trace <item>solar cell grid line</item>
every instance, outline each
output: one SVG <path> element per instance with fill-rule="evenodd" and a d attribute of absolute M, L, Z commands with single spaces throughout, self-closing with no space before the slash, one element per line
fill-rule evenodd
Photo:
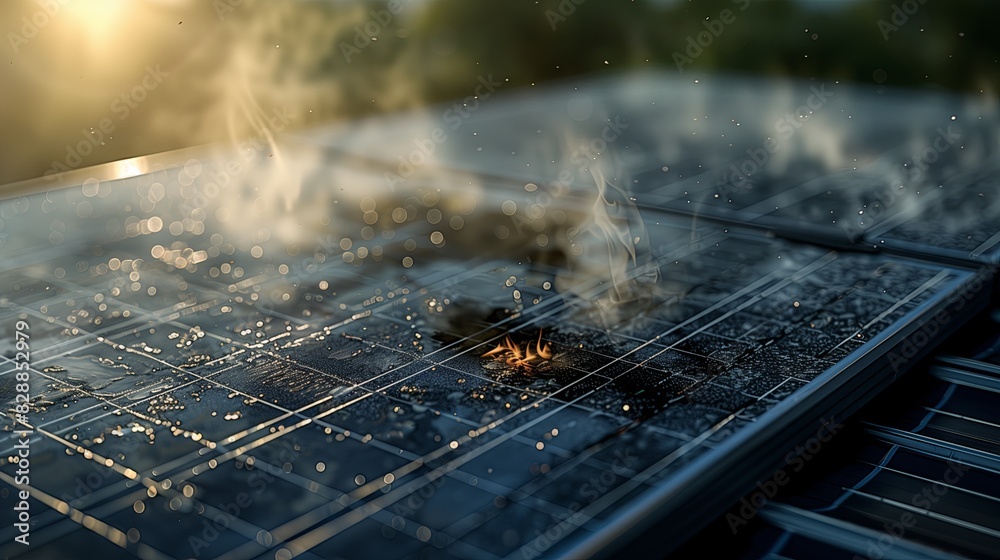
<path fill-rule="evenodd" d="M 589 459 L 595 456 L 597 452 L 607 447 L 610 443 L 607 439 L 603 439 L 581 451 L 562 464 L 554 466 L 547 477 L 530 480 L 525 485 L 518 489 L 516 494 L 511 494 L 507 497 L 515 500 L 519 500 L 518 494 L 525 496 L 531 496 L 543 488 L 556 482 L 561 475 L 573 473 L 575 468 L 583 464 Z M 636 473 L 628 467 L 623 467 L 623 475 L 631 477 Z M 608 465 L 602 460 L 599 464 Z M 469 527 L 469 531 L 476 527 Z"/>
<path fill-rule="evenodd" d="M 913 287 L 913 292 L 910 293 L 911 296 L 914 292 L 919 292 L 920 290 L 925 289 L 927 288 L 927 284 L 922 285 L 924 286 L 918 286 L 914 288 Z M 950 284 L 954 284 L 953 280 Z"/>
<path fill-rule="evenodd" d="M 175 366 L 148 353 L 139 351 L 119 345 L 107 338 L 99 337 L 99 340 L 83 343 L 79 346 L 61 354 L 41 361 L 43 363 L 57 359 L 62 359 L 84 351 L 92 351 L 96 348 L 110 347 L 112 349 L 142 357 L 148 361 L 161 364 L 171 371 L 183 373 L 191 373 L 182 367 Z M 64 380 L 53 376 L 42 370 L 37 370 L 38 362 L 31 370 L 35 373 L 60 385 L 73 388 L 92 398 L 100 399 L 100 396 L 82 390 Z M 141 391 L 151 391 L 153 386 L 140 386 L 109 398 L 113 400 L 123 398 Z M 159 384 L 172 383 L 171 379 L 160 381 Z M 66 417 L 52 419 L 51 422 L 58 422 Z M 71 415 L 82 411 L 76 410 L 66 414 Z M 219 359 L 209 363 L 221 362 L 225 360 Z M 110 402 L 106 404 L 115 404 Z"/>
<path fill-rule="evenodd" d="M 789 377 L 784 380 L 767 391 L 755 399 L 758 401 L 762 400 L 766 398 L 771 394 L 793 379 L 792 377 Z"/>
<path fill-rule="evenodd" d="M 287 539 L 325 520 L 329 515 L 324 512 L 315 510 L 295 521 L 292 527 L 284 526 L 274 532 L 282 531 L 280 541 L 287 541 L 281 547 L 289 550 L 294 554 L 304 552 L 340 532 L 416 491 L 452 470 L 458 467 L 509 438 L 511 434 L 519 433 L 540 422 L 553 413 L 550 412 L 533 420 L 509 433 L 504 434 L 443 466 L 437 468 L 426 475 L 401 487 L 395 494 L 383 494 L 332 520 L 291 541 Z M 243 558 L 251 556 L 241 554 L 242 547 L 225 554 L 222 558 Z M 564 404 L 559 408 L 565 408 L 569 404 Z M 247 554 L 252 554 L 248 549 Z"/>
<path fill-rule="evenodd" d="M 109 485 L 95 490 L 82 498 L 82 502 L 78 505 L 90 508 L 120 494 L 121 489 L 114 484 Z M 58 515 L 53 509 L 35 517 L 36 523 L 36 532 L 55 521 L 62 520 L 61 516 L 55 518 L 45 517 L 50 513 Z M 147 476 L 159 476 L 172 470 L 170 462 L 147 470 Z M 272 419 L 265 423 L 252 427 L 254 432 L 295 415 L 291 412 Z M 145 490 L 140 489 L 127 496 L 129 500 L 126 505 L 131 507 L 135 500 L 145 494 Z M 174 462 L 191 462 L 192 456 L 178 457 Z M 233 437 L 235 442 L 242 438 L 237 433 L 224 439 L 228 441 Z M 90 422 L 113 413 L 106 412 L 101 416 L 87 420 Z M 320 403 L 317 402 L 302 408 L 305 409 Z M 243 431 L 250 432 L 251 428 Z M 5 529 L 6 534 L 10 529 Z M 293 412 L 297 413 L 303 410 Z"/>
<path fill-rule="evenodd" d="M 138 312 L 138 309 L 134 308 L 132 309 L 136 309 Z M 144 312 L 147 310 L 143 310 Z"/>
<path fill-rule="evenodd" d="M 102 521 L 79 510 L 67 508 L 67 515 L 71 517 L 82 527 L 124 549 L 129 536 L 116 528 L 110 526 Z M 144 543 L 136 543 L 136 553 L 140 558 L 158 560 L 169 560 L 173 558 Z M 54 509 L 59 507 L 60 501 L 39 489 L 33 489 L 33 493 L 40 502 Z M 14 485 L 14 478 L 0 470 L 0 480 L 4 480 L 7 484 Z M 22 556 L 32 552 L 24 550 Z"/>
<path fill-rule="evenodd" d="M 99 403 L 87 408 L 70 412 L 65 417 L 51 419 L 39 425 L 43 427 L 66 420 L 70 416 L 86 412 L 100 405 Z M 236 350 L 238 351 L 220 357 L 204 363 L 203 366 L 209 366 L 219 362 L 230 360 L 235 356 L 240 354 L 246 350 Z M 85 350 L 88 346 L 81 346 L 81 347 L 66 351 L 62 355 L 56 356 L 42 360 L 41 363 L 52 360 L 65 357 L 81 350 Z M 41 375 L 58 383 L 65 384 L 64 381 L 42 373 Z M 172 391 L 186 386 L 198 380 L 192 380 L 170 390 Z M 150 399 L 155 398 L 156 395 L 151 395 L 138 402 L 143 402 Z M 154 387 L 145 387 L 136 390 L 150 390 Z M 167 379 L 163 384 L 170 383 Z M 35 369 L 31 369 L 36 373 Z M 182 370 L 182 368 L 176 368 Z"/>
<path fill-rule="evenodd" d="M 70 388 L 86 396 L 98 401 L 102 402 L 107 406 L 113 406 L 116 408 L 122 408 L 113 400 L 127 397 L 132 393 L 149 390 L 149 387 L 138 388 L 110 398 L 110 399 L 98 394 L 84 391 L 57 378 L 51 376 L 43 372 L 39 372 L 32 369 L 32 373 L 38 374 L 47 379 L 62 386 Z M 63 419 L 56 419 L 52 422 L 58 422 Z M 16 439 L 16 435 L 9 438 Z M 34 428 L 38 426 L 30 426 Z M 6 452 L 10 452 L 9 448 Z M 76 414 L 77 412 L 71 413 Z M 0 413 L 6 415 L 5 413 Z"/>
<path fill-rule="evenodd" d="M 53 356 L 52 358 L 48 358 L 50 361 L 53 357 L 54 358 L 59 356 Z M 65 325 L 68 326 L 70 325 Z M 50 376 L 45 376 L 48 377 Z M 37 317 L 37 314 L 36 315 Z M 221 337 L 220 338 L 221 340 Z"/>
<path fill-rule="evenodd" d="M 79 292 L 83 294 L 89 293 L 89 288 L 76 285 L 69 282 L 63 282 L 57 280 L 56 283 L 64 286 L 69 289 Z M 150 313 L 156 314 L 161 313 L 168 308 L 158 311 L 154 310 L 153 311 L 119 302 L 119 304 L 135 312 L 147 314 Z M 431 284 L 448 279 L 442 273 L 438 272 L 431 275 Z M 287 316 L 281 316 L 281 318 L 295 322 L 301 323 L 301 319 Z M 220 298 L 226 298 L 220 293 L 215 293 L 214 290 L 209 292 L 210 295 L 213 294 Z M 108 301 L 113 301 L 115 298 L 108 296 Z M 469 271 L 465 274 L 473 274 L 475 271 Z M 205 287 L 210 289 L 210 285 Z"/>
<path fill-rule="evenodd" d="M 949 276 L 950 271 L 943 270 L 903 297 L 898 301 L 863 326 L 862 329 L 866 329 L 880 321 L 894 311 L 899 308 L 909 304 L 912 300 L 921 295 L 935 285 L 939 283 Z"/>
<path fill-rule="evenodd" d="M 998 232 L 985 241 L 970 252 L 970 257 L 976 258 L 985 257 L 989 251 L 999 244 L 1000 244 L 1000 230 Z"/>
<path fill-rule="evenodd" d="M 98 402 L 84 409 L 74 411 L 66 416 L 50 420 L 44 423 L 30 426 L 34 428 L 43 428 L 66 421 L 69 417 L 87 413 L 112 403 L 103 400 L 104 404 Z M 184 388 L 207 379 L 197 377 L 170 388 L 169 392 L 156 392 L 138 400 L 132 401 L 131 406 L 136 406 L 156 398 Z M 64 433 L 83 426 L 88 423 L 97 421 L 114 414 L 114 410 L 128 410 L 128 407 L 116 406 L 110 411 L 106 411 L 83 422 L 73 424 L 62 429 Z M 15 448 L 11 447 L 3 451 L 0 455 L 12 453 Z M 62 380 L 46 376 L 55 382 L 62 384 Z M 101 401 L 99 397 L 84 393 L 96 400 Z M 227 370 L 213 372 L 212 376 L 222 373 Z M 5 412 L 0 411 L 0 415 L 8 416 Z M 170 381 L 164 381 L 164 385 Z M 150 389 L 148 387 L 141 390 Z M 233 365 L 229 367 L 237 367 Z"/>
<path fill-rule="evenodd" d="M 536 420 L 536 422 L 537 422 L 537 421 Z M 523 428 L 522 427 L 522 429 L 523 429 Z M 398 478 L 398 477 L 397 476 L 397 478 Z M 296 530 L 296 532 L 297 532 L 297 531 Z"/>
<path fill-rule="evenodd" d="M 62 438 L 44 430 L 35 429 L 44 436 L 63 445 L 68 449 L 73 449 L 79 452 L 87 459 L 103 464 L 113 469 L 121 475 L 133 480 L 137 480 L 148 488 L 158 488 L 161 486 L 156 481 L 141 475 L 130 469 L 113 462 L 108 458 L 95 454 L 88 450 L 82 451 L 82 446 L 77 446 Z M 44 493 L 45 502 L 53 509 L 62 512 L 65 516 L 73 521 L 82 525 L 86 528 L 93 530 L 79 514 L 81 510 L 71 507 L 63 501 Z M 100 533 L 114 543 L 120 546 L 124 544 L 117 536 L 125 534 L 118 531 L 113 536 L 106 533 Z M 7 474 L 0 471 L 0 475 L 10 478 Z M 97 519 L 91 516 L 86 517 L 90 519 Z"/>
<path fill-rule="evenodd" d="M 56 351 L 63 352 L 62 347 L 70 346 L 94 339 L 100 336 L 123 326 L 124 325 L 112 324 L 92 332 L 54 318 L 51 323 L 67 329 L 75 329 L 79 332 L 75 337 L 64 341 L 57 342 L 51 346 L 46 347 L 35 354 L 42 354 L 41 360 L 33 360 L 33 362 L 43 360 L 48 361 L 60 354 L 55 354 L 49 355 L 49 351 Z M 19 308 L 23 314 L 48 322 L 49 317 L 31 308 Z M 137 317 L 130 320 L 130 322 L 136 322 L 141 319 Z"/>
<path fill-rule="evenodd" d="M 609 382 L 614 380 L 611 378 L 602 376 L 594 372 L 589 372 L 580 370 L 581 377 L 577 383 L 592 379 L 602 382 Z M 607 414 L 606 411 L 602 411 L 579 403 L 575 403 L 574 407 L 592 414 Z M 451 368 L 450 366 L 444 365 L 443 368 L 446 368 L 457 374 L 468 375 L 468 373 L 461 370 Z M 557 392 L 555 392 L 549 395 L 565 402 L 571 402 Z M 546 395 L 526 390 L 523 391 L 527 393 L 532 393 L 540 398 Z M 667 434 L 671 432 L 658 427 L 650 427 Z M 681 434 L 671 436 L 681 439 L 689 438 L 688 436 Z M 586 394 L 590 394 L 598 390 L 591 387 Z M 564 388 L 570 388 L 572 385 L 568 385 Z M 633 366 L 637 366 L 637 364 L 629 364 Z"/>
<path fill-rule="evenodd" d="M 581 452 L 570 460 L 553 468 L 546 477 L 531 480 L 512 493 L 503 494 L 506 499 L 532 507 L 533 502 L 539 500 L 538 493 L 548 486 L 557 482 L 560 476 L 572 473 L 574 469 L 583 465 L 597 453 L 609 445 L 608 441 L 600 441 Z M 628 468 L 622 468 L 619 474 L 627 479 L 636 476 L 636 472 Z M 478 528 L 479 526 L 456 521 L 456 525 L 466 525 L 462 532 L 468 532 Z M 460 539 L 461 535 L 456 536 L 456 532 L 445 531 L 450 537 Z M 564 507 L 556 513 L 565 513 L 565 505 Z"/>
<path fill-rule="evenodd" d="M 328 327 L 323 327 L 316 332 L 310 334 L 309 337 L 319 336 L 321 330 L 323 335 L 329 334 L 326 331 L 344 326 L 358 319 L 352 318 L 346 319 Z M 393 301 L 388 301 L 379 306 L 376 306 L 370 309 L 371 314 L 379 313 L 391 308 L 395 305 Z M 482 271 L 491 267 L 495 267 L 495 263 L 488 262 L 478 266 L 477 268 L 469 272 L 468 276 L 470 277 Z M 423 287 L 423 289 L 429 289 L 433 288 L 438 284 L 454 279 L 450 276 L 435 280 L 435 284 Z M 449 345 L 434 351 L 439 352 L 453 345 Z M 513 318 L 509 318 L 501 322 L 504 324 L 510 322 Z M 533 306 L 529 312 L 540 307 L 538 306 Z M 542 302 L 546 304 L 549 302 Z"/>
<path fill-rule="evenodd" d="M 134 478 L 138 472 L 125 466 L 93 452 L 89 449 L 77 444 L 72 443 L 58 435 L 38 427 L 32 427 L 35 431 L 63 445 L 69 450 L 71 450 L 81 455 L 86 459 L 104 465 L 117 471 L 121 474 L 127 474 L 127 478 Z M 155 468 L 148 470 L 155 471 Z"/>
<path fill-rule="evenodd" d="M 470 421 L 470 420 L 465 419 L 458 417 L 460 418 L 456 418 L 460 421 L 463 421 L 469 425 L 472 426 L 478 426 L 478 424 L 476 424 Z M 317 421 L 318 423 L 322 423 L 321 421 Z"/>
<path fill-rule="evenodd" d="M 136 492 L 134 496 L 131 496 L 132 500 L 128 503 L 134 503 L 134 498 L 139 497 L 140 497 L 146 493 L 140 490 Z M 162 492 L 166 492 L 166 490 L 162 490 L 164 491 L 159 491 Z M 282 432 L 278 432 L 279 436 Z"/>
<path fill-rule="evenodd" d="M 60 305 L 69 300 L 83 299 L 84 301 L 93 300 L 95 291 L 91 288 L 81 287 L 73 284 L 61 282 L 57 285 L 65 286 L 71 292 L 67 294 L 55 294 L 47 301 L 37 302 L 31 307 L 18 306 L 22 313 L 29 313 L 37 317 L 63 326 L 68 329 L 76 329 L 85 335 L 93 337 L 112 331 L 123 325 L 113 324 L 102 326 L 95 330 L 89 330 L 79 325 L 67 323 L 61 319 L 40 311 L 51 305 Z M 99 300 L 104 304 L 117 306 L 115 310 L 128 311 L 130 315 L 134 313 L 135 317 L 125 316 L 129 320 L 126 324 L 151 316 L 151 311 L 119 300 L 113 296 L 101 294 L 103 299 Z"/>
<path fill-rule="evenodd" d="M 380 343 L 367 343 L 374 348 L 379 348 L 411 358 L 413 361 L 393 368 L 359 383 L 358 387 L 368 391 L 377 392 L 422 374 L 436 366 L 448 367 L 445 360 L 437 362 L 435 355 L 454 346 L 458 346 L 465 342 L 477 342 L 476 348 L 480 349 L 491 342 L 478 342 L 472 335 L 424 355 L 411 354 Z M 389 379 L 394 372 L 401 370 L 418 362 L 426 362 L 426 366 L 422 369 L 411 374 L 407 377 L 396 380 L 384 386 L 374 383 L 383 378 Z M 501 387 L 523 391 L 534 394 L 540 394 L 531 388 L 522 388 L 472 373 L 456 369 L 454 371 L 465 374 L 480 380 L 493 383 Z M 302 363 L 291 358 L 287 358 L 274 354 L 268 353 L 269 356 L 286 361 L 291 364 L 325 375 L 329 374 L 312 366 Z M 491 340 L 498 340 L 498 335 Z"/>
<path fill-rule="evenodd" d="M 273 418 L 265 423 L 259 424 L 230 436 L 224 439 L 228 442 L 229 439 L 236 441 L 249 434 L 263 429 L 299 414 L 305 410 L 315 406 L 328 399 L 321 399 L 320 401 L 307 405 L 296 411 L 290 411 L 280 416 Z M 172 467 L 168 464 L 149 469 L 149 471 L 155 473 L 159 472 L 164 480 L 170 478 L 168 475 L 171 470 L 179 467 L 177 464 Z M 193 457 L 181 457 L 176 460 L 185 463 L 190 463 Z M 134 501 L 135 495 L 129 503 L 130 506 Z M 140 489 L 139 494 L 145 493 Z M 218 447 L 225 449 L 224 445 Z"/>
<path fill-rule="evenodd" d="M 501 495 L 505 495 L 514 491 L 508 488 L 495 488 L 489 491 L 494 494 Z M 479 485 L 472 484 L 482 489 L 485 485 L 482 483 L 486 481 L 481 480 Z M 453 471 L 448 475 L 452 475 L 460 473 L 460 471 Z M 405 520 L 406 514 L 401 512 L 397 512 L 397 514 L 403 516 Z M 389 522 L 382 522 L 386 525 L 391 525 L 391 517 Z M 374 517 L 378 517 L 377 513 Z M 537 505 L 532 507 L 538 507 Z M 386 511 L 381 513 L 387 513 Z"/>
<path fill-rule="evenodd" d="M 465 350 L 458 354 L 451 355 L 443 361 L 434 363 L 441 365 L 457 356 L 493 343 L 503 335 L 495 335 L 485 341 L 479 342 L 473 337 L 491 329 L 483 329 L 483 330 L 445 346 L 428 354 L 421 356 L 421 360 L 425 360 L 434 354 L 453 347 L 459 346 L 464 342 L 476 342 L 476 346 Z M 284 360 L 323 375 L 332 375 L 312 367 L 278 355 L 273 355 L 274 358 Z M 363 388 L 364 385 L 386 376 L 390 373 L 405 366 L 402 366 L 370 378 L 361 384 L 357 384 L 355 388 Z M 419 374 L 433 367 L 430 363 L 426 368 L 412 374 L 408 377 L 403 379 L 394 381 L 390 385 L 384 386 L 379 388 L 380 390 L 399 383 Z M 531 320 L 532 323 L 548 317 L 558 312 L 558 309 L 554 310 L 550 310 L 542 315 Z M 382 345 L 381 346 L 386 349 L 394 352 L 400 352 L 393 348 Z M 503 320 L 504 323 L 511 319 Z M 410 355 L 400 351 L 404 355 Z"/>
<path fill-rule="evenodd" d="M 795 281 L 792 277 L 788 277 L 758 293 L 735 308 L 714 319 L 709 323 L 699 328 L 672 345 L 657 353 L 654 357 L 699 333 L 711 326 L 717 324 L 776 292 Z M 800 278 L 832 261 L 838 255 L 834 252 L 830 252 L 803 268 L 800 272 L 805 272 Z M 686 326 L 711 313 L 715 307 L 706 310 L 700 314 L 664 332 L 659 336 L 666 336 L 681 329 Z M 716 305 L 721 307 L 721 303 Z"/>
<path fill-rule="evenodd" d="M 3 367 L 0 367 L 0 377 L 8 374 L 14 372 L 16 367 L 16 363 L 12 360 L 1 354 L 0 355 L 0 359 L 2 359 L 4 363 L 3 366 L 5 367 L 9 367 L 12 369 L 3 369 Z"/>
<path fill-rule="evenodd" d="M 774 271 L 736 291 L 721 301 L 703 310 L 691 317 L 678 324 L 671 326 L 652 339 L 648 340 L 640 340 L 643 344 L 639 347 L 626 354 L 626 356 L 649 344 L 653 344 L 655 340 L 665 336 L 677 330 L 697 322 L 734 301 L 738 300 L 747 294 L 756 292 L 758 288 L 772 281 L 776 278 L 780 277 L 780 271 Z"/>
<path fill-rule="evenodd" d="M 631 490 L 638 487 L 655 475 L 706 440 L 717 431 L 736 418 L 736 413 L 732 413 L 697 438 L 685 444 L 672 453 L 664 457 L 642 472 L 630 477 L 620 486 L 610 490 L 603 496 L 580 511 L 581 517 L 570 517 L 562 522 L 570 525 L 581 526 L 599 512 L 609 507 L 626 495 Z M 545 535 L 539 535 L 533 541 L 526 543 L 513 554 L 506 557 L 512 559 L 521 556 L 524 548 L 538 542 Z"/>
<path fill-rule="evenodd" d="M 861 326 L 860 330 L 867 329 L 901 307 L 907 305 L 911 300 L 927 291 L 930 288 L 947 278 L 949 274 L 947 271 L 942 271 L 932 278 L 906 295 L 886 309 L 866 324 Z M 854 289 L 844 293 L 850 293 Z M 859 331 L 855 331 L 855 334 Z"/>

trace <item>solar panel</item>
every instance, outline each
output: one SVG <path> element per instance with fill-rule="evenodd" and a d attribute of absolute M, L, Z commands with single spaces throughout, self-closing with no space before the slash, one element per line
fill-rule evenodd
<path fill-rule="evenodd" d="M 997 421 L 997 331 L 988 314 L 982 314 L 959 329 L 934 354 L 919 363 L 908 377 L 881 395 L 845 425 L 842 435 L 823 449 L 822 459 L 788 466 L 782 476 L 797 479 L 771 495 L 752 522 L 741 517 L 760 488 L 731 508 L 725 519 L 685 544 L 679 555 L 716 550 L 733 558 L 839 558 L 856 555 L 894 555 L 911 558 L 993 557 L 997 548 L 1000 524 L 996 511 L 998 466 Z"/>
<path fill-rule="evenodd" d="M 818 427 L 822 415 L 842 411 L 889 379 L 884 356 L 973 276 L 966 270 L 879 254 L 842 253 L 652 211 L 643 214 L 648 253 L 616 253 L 615 237 L 556 239 L 551 230 L 513 221 L 497 229 L 508 201 L 527 212 L 526 194 L 493 184 L 475 204 L 461 205 L 424 183 L 395 194 L 394 202 L 317 187 L 329 200 L 304 195 L 284 212 L 267 211 L 285 199 L 255 194 L 264 165 L 212 206 L 189 205 L 208 190 L 210 163 L 188 162 L 128 178 L 28 194 L 0 203 L 3 222 L 1 399 L 14 400 L 18 320 L 30 325 L 30 409 L 21 423 L 7 410 L 0 479 L 15 482 L 21 430 L 30 429 L 30 549 L 13 543 L 18 529 L 8 523 L 0 532 L 6 556 L 52 557 L 80 547 L 110 557 L 176 558 L 355 557 L 521 558 L 550 553 L 597 550 L 627 533 L 639 515 L 686 524 L 684 510 L 735 496 L 777 455 L 770 450 Z M 306 216 L 323 199 L 324 229 L 284 228 L 284 216 Z M 719 468 L 765 456 L 706 498 Z M 531 239 L 532 250 L 513 257 L 501 241 Z M 605 261 L 573 260 L 573 246 L 584 243 Z M 594 274 L 594 262 L 622 264 L 608 274 Z M 4 508 L 14 508 L 20 497 L 5 488 Z M 549 243 L 567 248 L 569 255 L 544 249 Z"/>
<path fill-rule="evenodd" d="M 451 138 L 427 156 L 434 164 L 502 179 L 518 186 L 530 181 L 541 185 L 575 174 L 593 161 L 621 160 L 619 177 L 639 205 L 719 222 L 768 228 L 788 238 L 830 246 L 881 249 L 955 262 L 985 262 L 996 259 L 998 207 L 993 186 L 996 182 L 997 118 L 993 108 L 976 97 L 908 92 L 883 95 L 862 84 L 735 78 L 707 75 L 683 77 L 651 72 L 630 73 L 533 88 L 528 92 L 497 92 L 453 129 L 445 118 L 449 105 L 296 134 L 310 147 L 325 146 L 348 161 L 369 160 L 395 172 L 413 152 L 416 141 L 437 127 Z"/>

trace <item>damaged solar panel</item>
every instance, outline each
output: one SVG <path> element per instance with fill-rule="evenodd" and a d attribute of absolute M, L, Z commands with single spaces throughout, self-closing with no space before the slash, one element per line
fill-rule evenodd
<path fill-rule="evenodd" d="M 338 558 L 363 549 L 370 558 L 520 558 L 555 552 L 594 551 L 625 536 L 622 524 L 641 516 L 684 524 L 685 509 L 737 496 L 772 459 L 768 445 L 779 447 L 849 408 L 891 377 L 885 355 L 973 278 L 970 271 L 879 254 L 843 253 L 775 238 L 763 231 L 731 229 L 635 207 L 610 181 L 598 183 L 598 207 L 540 203 L 536 188 L 472 185 L 461 175 L 450 186 L 417 182 L 401 192 L 265 197 L 234 182 L 224 203 L 190 205 L 207 191 L 210 164 L 193 159 L 129 178 L 97 181 L 0 202 L 4 226 L 3 275 L 1 399 L 14 402 L 22 360 L 18 331 L 30 334 L 29 407 L 5 411 L 1 479 L 15 483 L 24 439 L 30 442 L 31 557 L 56 557 L 77 546 L 108 557 Z M 714 472 L 735 460 L 749 465 L 712 490 Z M 254 170 L 254 185 L 283 170 L 267 162 Z M 17 527 L 0 528 L 9 555 Z M 0 497 L 12 509 L 21 499 L 11 490 Z"/>

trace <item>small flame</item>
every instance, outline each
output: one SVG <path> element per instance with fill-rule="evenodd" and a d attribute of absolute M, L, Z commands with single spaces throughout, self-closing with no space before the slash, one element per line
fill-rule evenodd
<path fill-rule="evenodd" d="M 541 362 L 551 359 L 553 355 L 550 343 L 542 343 L 542 332 L 539 330 L 539 335 L 533 346 L 530 342 L 525 345 L 524 349 L 515 344 L 509 335 L 505 337 L 503 342 L 498 344 L 496 348 L 483 354 L 482 357 L 492 357 L 497 361 L 503 362 L 511 366 L 523 368 L 530 371 Z"/>

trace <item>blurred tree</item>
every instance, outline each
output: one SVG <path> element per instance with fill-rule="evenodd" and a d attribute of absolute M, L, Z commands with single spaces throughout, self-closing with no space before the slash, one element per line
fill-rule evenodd
<path fill-rule="evenodd" d="M 507 0 L 498 3 L 463 0 L 352 0 L 320 2 L 221 1 L 170 4 L 95 2 L 69 8 L 29 42 L 7 41 L 8 62 L 0 79 L 2 125 L 19 133 L 0 143 L 7 160 L 0 168 L 0 184 L 43 174 L 104 117 L 113 117 L 108 106 L 123 92 L 133 88 L 148 64 L 161 64 L 171 78 L 143 101 L 81 165 L 88 165 L 259 132 L 272 108 L 288 106 L 298 127 L 465 98 L 473 92 L 480 75 L 504 81 L 504 88 L 528 87 L 572 76 L 643 69 L 670 73 L 717 72 L 851 81 L 878 87 L 934 88 L 996 95 L 1000 73 L 1000 42 L 993 27 L 995 2 L 985 0 L 644 0 L 605 2 L 594 0 Z M 25 16 L 39 9 L 33 1 L 0 2 L 0 27 L 20 34 Z M 128 19 L 129 25 L 113 25 L 104 20 L 114 14 Z M 233 4 L 221 14 L 216 6 Z"/>

